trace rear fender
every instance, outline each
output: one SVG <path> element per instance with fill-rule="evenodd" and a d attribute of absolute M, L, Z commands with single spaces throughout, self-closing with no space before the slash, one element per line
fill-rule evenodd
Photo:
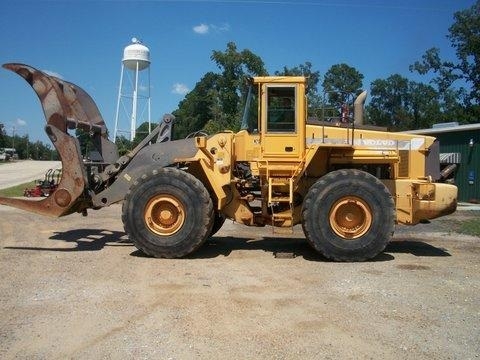
<path fill-rule="evenodd" d="M 194 138 L 151 144 L 141 149 L 131 160 L 125 168 L 118 175 L 114 182 L 105 190 L 97 194 L 92 196 L 93 207 L 104 207 L 123 200 L 129 189 L 136 179 L 144 174 L 153 167 L 158 169 L 176 164 L 181 159 L 193 158 L 198 151 Z"/>

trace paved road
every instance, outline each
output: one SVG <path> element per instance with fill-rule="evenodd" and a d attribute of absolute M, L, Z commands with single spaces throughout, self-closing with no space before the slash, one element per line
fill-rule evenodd
<path fill-rule="evenodd" d="M 11 187 L 37 179 L 43 179 L 47 170 L 53 168 L 61 168 L 61 161 L 41 161 L 25 160 L 23 161 L 9 162 L 4 164 L 0 164 L 0 189 Z"/>

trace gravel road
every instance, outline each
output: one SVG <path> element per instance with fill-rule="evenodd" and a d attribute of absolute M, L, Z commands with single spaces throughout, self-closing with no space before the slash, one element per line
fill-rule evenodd
<path fill-rule="evenodd" d="M 0 164 L 0 189 L 11 187 L 38 179 L 43 179 L 46 172 L 50 169 L 54 169 L 61 168 L 61 161 L 44 161 L 22 160 L 21 161 L 9 162 Z"/>
<path fill-rule="evenodd" d="M 112 206 L 84 217 L 77 215 L 52 220 L 0 205 L 0 358 L 7 359 L 289 359 L 477 359 L 480 352 L 480 239 L 452 233 L 450 223 L 479 215 L 479 212 L 461 211 L 446 218 L 412 228 L 398 226 L 393 243 L 373 261 L 361 263 L 337 263 L 326 261 L 308 246 L 298 226 L 292 237 L 282 238 L 272 233 L 270 228 L 249 228 L 229 222 L 195 254 L 187 259 L 167 260 L 148 258 L 134 248 L 125 237 L 120 218 L 121 206 Z"/>

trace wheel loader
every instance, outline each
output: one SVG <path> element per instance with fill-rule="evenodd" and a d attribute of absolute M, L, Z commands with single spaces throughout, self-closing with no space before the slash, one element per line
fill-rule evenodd
<path fill-rule="evenodd" d="M 40 214 L 60 217 L 74 213 L 87 214 L 88 209 L 96 210 L 117 203 L 122 203 L 122 219 L 125 231 L 135 246 L 146 254 L 157 258 L 178 258 L 191 254 L 220 229 L 226 219 L 249 226 L 271 226 L 276 231 L 288 231 L 301 223 L 307 242 L 327 259 L 338 261 L 362 261 L 371 259 L 383 251 L 393 235 L 395 224 L 412 225 L 454 212 L 457 204 L 457 187 L 442 182 L 439 167 L 439 144 L 433 137 L 381 131 L 362 124 L 366 92 L 359 95 L 351 107 L 353 116 L 343 109 L 339 118 L 312 117 L 307 114 L 306 81 L 305 77 L 255 77 L 251 79 L 240 132 L 226 131 L 212 135 L 203 134 L 180 140 L 170 140 L 174 116 L 165 115 L 162 122 L 135 149 L 120 157 L 115 143 L 109 140 L 106 126 L 92 98 L 80 87 L 26 65 L 10 63 L 3 66 L 23 77 L 32 87 L 40 99 L 46 119 L 46 132 L 62 160 L 62 177 L 56 189 L 50 196 L 39 201 L 13 198 L 0 198 L 0 203 Z M 68 133 L 77 128 L 87 131 L 96 147 L 96 155 L 90 160 L 83 160 L 77 138 Z"/>

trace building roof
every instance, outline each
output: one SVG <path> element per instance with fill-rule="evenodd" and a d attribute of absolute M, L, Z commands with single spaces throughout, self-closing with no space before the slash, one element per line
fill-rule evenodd
<path fill-rule="evenodd" d="M 446 133 L 463 131 L 476 130 L 480 130 L 480 123 L 471 124 L 465 125 L 458 125 L 458 123 L 446 123 L 444 124 L 438 124 L 432 128 L 404 131 L 404 133 L 417 134 L 427 135 L 432 134 Z"/>

